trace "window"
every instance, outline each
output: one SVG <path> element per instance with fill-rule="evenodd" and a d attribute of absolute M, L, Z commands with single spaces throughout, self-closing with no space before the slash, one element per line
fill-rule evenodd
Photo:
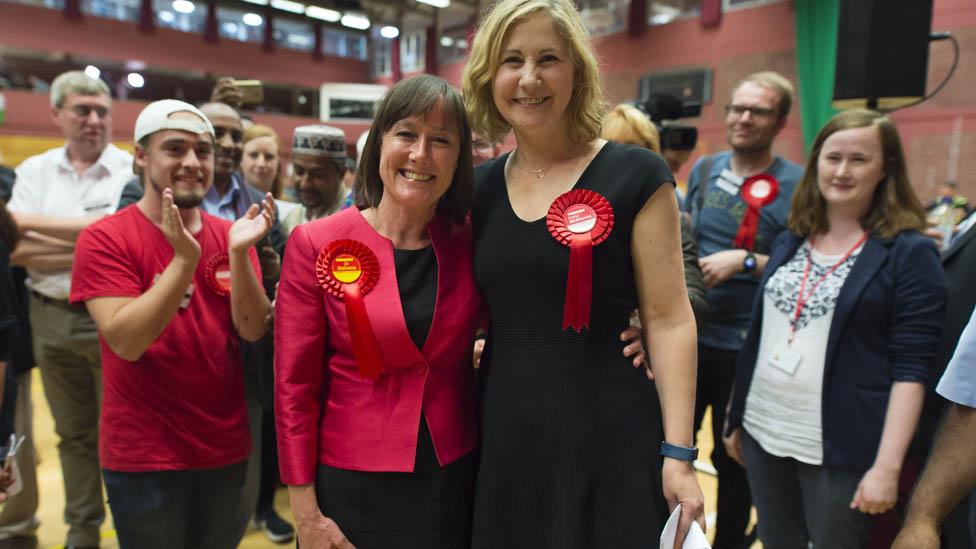
<path fill-rule="evenodd" d="M 228 7 L 218 6 L 217 10 L 218 30 L 220 37 L 244 42 L 262 42 L 265 23 L 263 15 L 253 12 Z"/>
<path fill-rule="evenodd" d="M 65 4 L 65 0 L 2 0 L 11 3 L 15 3 L 25 5 L 48 8 L 51 9 L 63 10 Z"/>
<path fill-rule="evenodd" d="M 154 0 L 154 9 L 156 13 L 156 24 L 161 27 L 185 32 L 202 33 L 204 28 L 207 11 L 207 6 L 204 2 L 196 3 L 186 0 L 182 1 L 176 0 Z"/>
<path fill-rule="evenodd" d="M 629 0 L 580 0 L 581 8 L 580 15 L 590 35 L 594 37 L 604 36 L 624 31 L 627 14 L 629 7 Z"/>
<path fill-rule="evenodd" d="M 438 64 L 449 64 L 458 62 L 463 60 L 467 57 L 468 49 L 467 28 L 464 27 L 448 31 L 444 31 L 439 39 L 438 50 Z"/>
<path fill-rule="evenodd" d="M 303 51 L 312 51 L 315 44 L 314 34 L 311 22 L 294 19 L 279 18 L 275 18 L 273 22 L 274 30 L 274 41 L 276 45 L 285 48 Z"/>
<path fill-rule="evenodd" d="M 371 58 L 372 76 L 377 77 L 388 75 L 392 73 L 392 40 L 381 37 L 375 25 L 372 37 Z"/>
<path fill-rule="evenodd" d="M 693 17 L 697 17 L 700 12 L 701 0 L 651 0 L 648 5 L 648 14 L 649 24 L 654 25 L 659 25 L 666 24 L 677 19 Z"/>
<path fill-rule="evenodd" d="M 416 31 L 406 34 L 401 34 L 400 46 L 401 68 L 404 73 L 424 70 L 425 64 L 424 59 L 425 31 Z"/>
<path fill-rule="evenodd" d="M 138 21 L 140 8 L 141 4 L 141 0 L 88 0 L 86 13 L 96 17 L 100 17 L 125 21 Z"/>

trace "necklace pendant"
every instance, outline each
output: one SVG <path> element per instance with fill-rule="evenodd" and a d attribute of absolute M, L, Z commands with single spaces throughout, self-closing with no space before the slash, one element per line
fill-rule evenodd
<path fill-rule="evenodd" d="M 537 178 L 541 180 L 545 178 L 545 171 L 541 169 L 536 170 L 536 174 Z"/>

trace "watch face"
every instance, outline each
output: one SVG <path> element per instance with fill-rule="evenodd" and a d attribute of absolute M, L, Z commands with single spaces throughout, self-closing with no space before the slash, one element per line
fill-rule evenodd
<path fill-rule="evenodd" d="M 757 263 L 755 257 L 751 256 L 747 256 L 744 261 L 743 265 L 745 270 L 750 271 L 754 270 Z"/>

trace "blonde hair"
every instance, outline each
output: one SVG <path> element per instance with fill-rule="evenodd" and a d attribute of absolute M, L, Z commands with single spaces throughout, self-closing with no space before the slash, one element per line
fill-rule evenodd
<path fill-rule="evenodd" d="M 249 141 L 263 137 L 271 137 L 278 149 L 279 164 L 271 187 L 271 191 L 273 198 L 282 199 L 284 189 L 282 167 L 283 163 L 281 159 L 282 155 L 282 146 L 279 135 L 270 127 L 260 124 L 254 124 L 244 131 L 242 146 L 246 146 Z"/>
<path fill-rule="evenodd" d="M 771 71 L 762 71 L 748 75 L 737 82 L 733 88 L 733 95 L 744 83 L 752 83 L 771 90 L 776 93 L 779 99 L 777 112 L 779 117 L 786 117 L 791 109 L 794 92 L 794 88 L 790 81 L 778 73 Z"/>
<path fill-rule="evenodd" d="M 539 13 L 550 17 L 556 32 L 565 42 L 574 66 L 573 93 L 568 106 L 569 122 L 569 137 L 575 142 L 586 142 L 595 139 L 600 132 L 604 110 L 604 91 L 597 61 L 589 42 L 589 36 L 573 3 L 569 0 L 501 0 L 485 15 L 475 34 L 470 55 L 462 74 L 462 90 L 470 121 L 477 132 L 492 141 L 500 142 L 511 127 L 494 105 L 491 85 L 500 63 L 500 50 L 508 32 L 516 25 Z"/>
<path fill-rule="evenodd" d="M 877 128 L 880 140 L 884 166 L 884 176 L 875 190 L 871 205 L 860 221 L 862 226 L 878 236 L 890 238 L 905 230 L 922 230 L 926 225 L 925 212 L 911 185 L 907 171 L 905 159 L 897 128 L 887 115 L 865 109 L 852 109 L 838 114 L 831 118 L 817 135 L 803 177 L 794 192 L 787 227 L 795 234 L 805 237 L 826 231 L 829 227 L 825 201 L 820 191 L 818 181 L 818 162 L 824 143 L 828 137 L 839 131 L 869 127 Z"/>
<path fill-rule="evenodd" d="M 634 144 L 649 149 L 654 152 L 660 154 L 660 139 L 658 130 L 651 120 L 642 112 L 634 106 L 627 104 L 620 104 L 608 113 L 605 118 L 601 135 L 604 139 L 621 143 Z"/>

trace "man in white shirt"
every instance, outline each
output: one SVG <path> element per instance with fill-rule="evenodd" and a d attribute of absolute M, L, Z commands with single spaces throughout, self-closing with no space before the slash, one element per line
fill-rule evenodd
<path fill-rule="evenodd" d="M 100 217 L 114 212 L 125 183 L 132 178 L 132 156 L 111 144 L 111 99 L 108 85 L 77 70 L 59 75 L 50 86 L 53 118 L 65 136 L 67 144 L 25 160 L 19 167 L 11 201 L 8 206 L 25 236 L 12 255 L 13 264 L 27 267 L 34 352 L 57 431 L 66 498 L 65 518 L 69 526 L 66 548 L 98 547 L 104 511 L 97 443 L 101 387 L 100 351 L 96 327 L 83 305 L 68 304 L 75 242 L 81 230 Z"/>

